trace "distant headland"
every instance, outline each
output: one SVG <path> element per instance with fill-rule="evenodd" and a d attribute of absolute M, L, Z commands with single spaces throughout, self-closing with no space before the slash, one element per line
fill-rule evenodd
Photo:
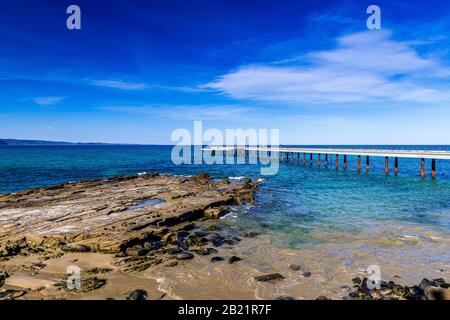
<path fill-rule="evenodd" d="M 108 143 L 93 142 L 89 143 L 71 142 L 57 141 L 35 140 L 31 140 L 11 139 L 0 139 L 0 146 L 10 145 L 13 146 L 28 146 L 49 145 L 107 145 Z"/>

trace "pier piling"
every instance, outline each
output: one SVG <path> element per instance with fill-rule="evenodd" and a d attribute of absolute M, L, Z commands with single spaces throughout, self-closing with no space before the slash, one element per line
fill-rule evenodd
<path fill-rule="evenodd" d="M 338 154 L 336 154 L 336 158 L 335 163 L 336 170 L 338 170 L 339 166 L 339 158 Z"/>
<path fill-rule="evenodd" d="M 343 169 L 346 170 L 347 168 L 347 155 L 344 155 Z"/>
<path fill-rule="evenodd" d="M 425 160 L 423 157 L 421 160 L 421 172 L 420 174 L 422 178 L 425 177 Z"/>
<path fill-rule="evenodd" d="M 435 178 L 436 176 L 436 160 L 434 159 L 432 159 L 432 178 Z"/>
<path fill-rule="evenodd" d="M 321 156 L 319 152 L 318 157 L 318 167 L 322 166 L 321 165 Z"/>
<path fill-rule="evenodd" d="M 328 154 L 325 154 L 325 166 L 328 167 Z"/>
<path fill-rule="evenodd" d="M 397 175 L 398 175 L 398 170 L 399 172 L 398 165 L 398 157 L 395 157 L 394 162 L 394 174 Z"/>
<path fill-rule="evenodd" d="M 369 160 L 370 162 L 369 157 L 370 156 L 366 156 L 366 172 L 369 172 L 370 165 Z"/>
<path fill-rule="evenodd" d="M 388 175 L 389 173 L 389 159 L 386 155 L 385 160 L 385 175 Z"/>
<path fill-rule="evenodd" d="M 357 172 L 360 173 L 361 169 L 361 157 L 362 156 L 358 155 L 357 168 Z"/>

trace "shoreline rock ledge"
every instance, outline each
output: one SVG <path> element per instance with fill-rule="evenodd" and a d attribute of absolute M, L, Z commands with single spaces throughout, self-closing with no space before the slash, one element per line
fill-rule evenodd
<path fill-rule="evenodd" d="M 228 212 L 230 206 L 253 202 L 257 184 L 248 178 L 239 181 L 213 180 L 209 175 L 202 173 L 191 177 L 151 174 L 69 183 L 52 187 L 35 189 L 14 194 L 0 196 L 0 258 L 4 259 L 12 256 L 46 252 L 55 249 L 65 252 L 98 252 L 128 255 L 136 248 L 143 248 L 151 246 L 148 250 L 169 244 L 171 234 L 193 221 L 199 219 L 216 218 Z M 142 255 L 145 250 L 138 250 L 137 255 Z"/>

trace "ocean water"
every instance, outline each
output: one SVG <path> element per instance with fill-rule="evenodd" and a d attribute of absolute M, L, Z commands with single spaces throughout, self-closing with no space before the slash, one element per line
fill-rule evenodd
<path fill-rule="evenodd" d="M 255 205 L 239 211 L 237 215 L 225 219 L 226 223 L 233 224 L 236 228 L 253 229 L 271 236 L 275 244 L 291 248 L 299 248 L 306 245 L 334 242 L 343 237 L 360 234 L 368 230 L 382 230 L 391 226 L 403 226 L 418 227 L 444 238 L 450 238 L 450 161 L 437 161 L 437 179 L 430 178 L 430 162 L 426 164 L 427 178 L 419 178 L 420 159 L 399 159 L 399 176 L 390 175 L 384 176 L 384 159 L 372 157 L 369 174 L 356 172 L 356 157 L 348 157 L 348 170 L 334 170 L 334 156 L 330 158 L 329 167 L 317 167 L 316 156 L 312 167 L 296 160 L 281 163 L 279 173 L 273 176 L 261 176 L 259 165 L 175 165 L 170 161 L 171 146 L 141 146 L 87 145 L 80 146 L 0 146 L 0 194 L 12 193 L 28 189 L 67 182 L 123 175 L 132 175 L 144 172 L 155 172 L 188 175 L 206 172 L 215 178 L 238 177 L 248 176 L 255 179 L 264 179 L 257 194 Z M 403 148 L 420 149 L 449 149 L 448 146 L 429 147 L 419 146 L 399 147 Z M 416 235 L 398 234 L 399 237 Z"/>

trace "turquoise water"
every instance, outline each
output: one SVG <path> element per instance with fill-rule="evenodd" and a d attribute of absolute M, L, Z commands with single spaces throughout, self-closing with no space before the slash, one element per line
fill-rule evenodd
<path fill-rule="evenodd" d="M 435 231 L 444 236 L 450 236 L 450 161 L 437 161 L 437 179 L 419 179 L 420 159 L 399 159 L 400 175 L 384 176 L 384 158 L 371 158 L 371 173 L 356 174 L 356 158 L 348 156 L 348 167 L 346 171 L 334 169 L 334 157 L 331 157 L 329 168 L 317 167 L 315 159 L 313 168 L 298 161 L 282 163 L 278 174 L 274 176 L 261 176 L 259 165 L 173 165 L 170 159 L 171 146 L 6 146 L 0 148 L 0 193 L 5 194 L 33 188 L 80 180 L 150 172 L 170 173 L 180 175 L 190 175 L 205 171 L 216 178 L 249 176 L 264 179 L 257 195 L 256 204 L 239 217 L 238 228 L 251 228 L 263 232 L 276 235 L 278 241 L 290 247 L 333 240 L 336 234 L 357 232 L 368 229 L 375 225 L 408 224 Z M 427 175 L 431 165 L 427 162 Z"/>

